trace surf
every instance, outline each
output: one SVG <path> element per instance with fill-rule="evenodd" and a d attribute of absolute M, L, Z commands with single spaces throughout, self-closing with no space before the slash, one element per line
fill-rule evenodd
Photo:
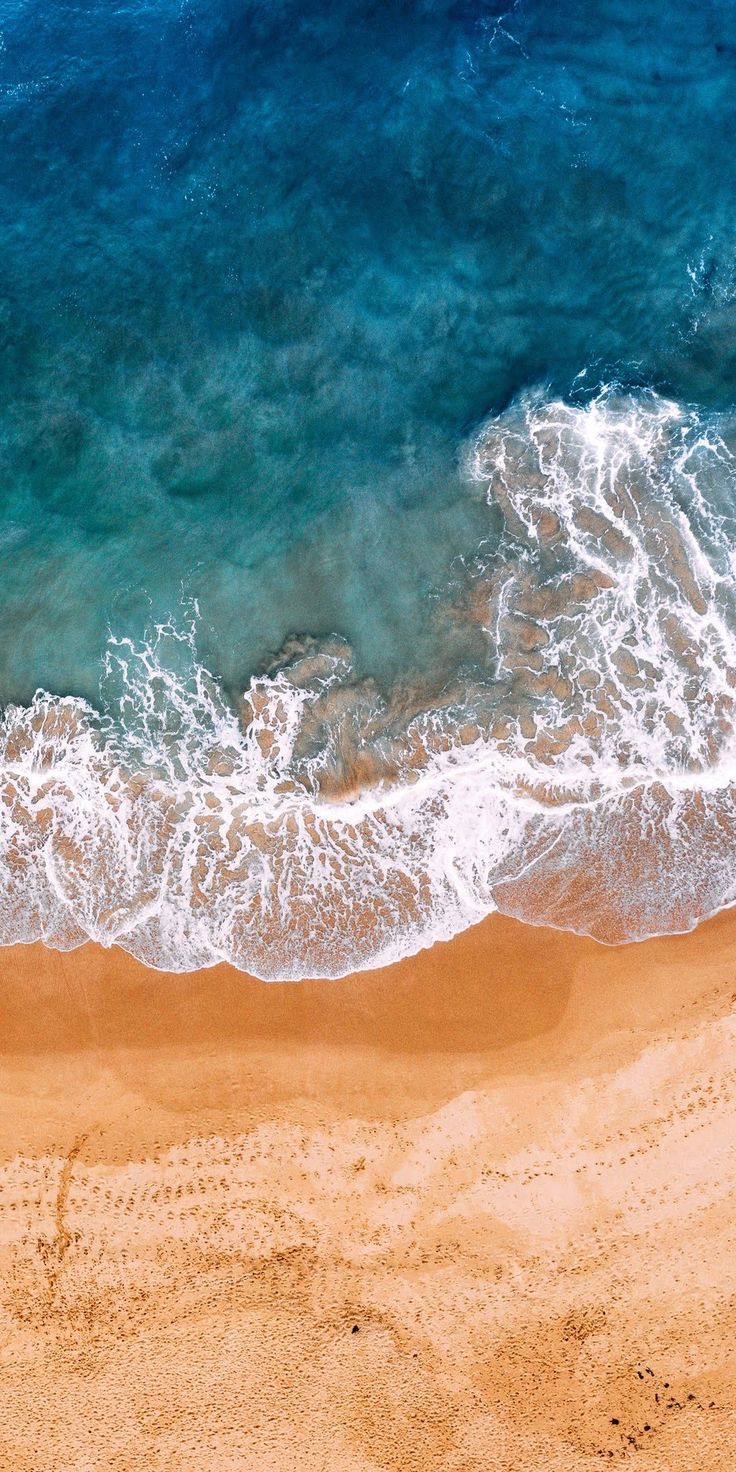
<path fill-rule="evenodd" d="M 736 419 L 703 413 L 649 391 L 626 393 L 612 386 L 582 405 L 530 393 L 484 424 L 459 455 L 466 490 L 504 520 L 501 537 L 467 550 L 462 581 L 446 588 L 443 615 L 448 631 L 468 630 L 484 655 L 430 681 L 424 672 L 385 687 L 359 673 L 346 639 L 296 637 L 231 700 L 197 654 L 197 613 L 155 626 L 145 641 L 110 635 L 97 703 L 38 691 L 31 704 L 6 707 L 0 737 L 0 942 L 41 941 L 64 950 L 91 940 L 122 946 L 151 967 L 183 972 L 224 961 L 267 980 L 331 977 L 386 964 L 458 932 L 495 910 L 620 942 L 690 927 L 734 899 L 735 748 L 734 739 L 736 548 L 731 514 L 736 460 Z"/>

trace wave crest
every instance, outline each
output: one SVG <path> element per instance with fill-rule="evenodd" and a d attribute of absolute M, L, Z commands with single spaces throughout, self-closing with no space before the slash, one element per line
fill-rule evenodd
<path fill-rule="evenodd" d="M 486 631 L 487 663 L 449 687 L 397 685 L 389 694 L 356 677 L 345 641 L 293 640 L 268 672 L 252 679 L 237 711 L 197 660 L 193 629 L 161 625 L 144 645 L 111 639 L 102 685 L 102 714 L 83 701 L 38 694 L 28 708 L 8 707 L 0 731 L 0 943 L 38 939 L 64 950 L 91 938 L 121 945 L 151 966 L 184 971 L 226 960 L 267 980 L 332 975 L 386 963 L 459 931 L 496 907 L 530 921 L 569 926 L 612 941 L 686 928 L 733 899 L 734 798 L 734 428 L 648 393 L 624 396 L 608 390 L 585 409 L 530 396 L 484 427 L 467 454 L 468 477 L 504 515 L 500 548 L 477 557 L 454 615 Z"/>

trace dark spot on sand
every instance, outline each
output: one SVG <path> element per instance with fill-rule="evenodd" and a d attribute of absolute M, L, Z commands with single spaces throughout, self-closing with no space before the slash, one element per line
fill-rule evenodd
<path fill-rule="evenodd" d="M 354 1324 L 351 1331 L 353 1335 L 359 1332 L 359 1326 L 356 1324 Z"/>

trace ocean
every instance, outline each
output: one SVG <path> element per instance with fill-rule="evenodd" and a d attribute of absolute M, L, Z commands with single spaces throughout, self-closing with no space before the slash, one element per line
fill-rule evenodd
<path fill-rule="evenodd" d="M 729 0 L 475 3 L 251 0 L 137 0 L 133 3 L 4 0 L 0 12 L 0 943 L 119 944 L 152 967 L 186 971 L 224 960 L 269 980 L 336 975 L 397 960 L 498 910 L 617 942 L 687 928 L 736 899 L 736 158 L 736 8 Z"/>

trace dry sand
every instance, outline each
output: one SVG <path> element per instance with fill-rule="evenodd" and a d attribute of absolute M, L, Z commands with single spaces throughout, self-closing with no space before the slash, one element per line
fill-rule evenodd
<path fill-rule="evenodd" d="M 621 1463 L 651 1472 L 731 1471 L 736 1466 L 733 1037 L 736 1022 L 736 915 L 729 914 L 684 937 L 616 949 L 496 919 L 399 967 L 342 981 L 268 987 L 223 967 L 183 978 L 151 973 L 119 952 L 87 948 L 62 957 L 36 946 L 1 952 L 0 1025 L 0 1468 L 36 1472 L 138 1472 L 256 1472 L 576 1472 Z"/>

